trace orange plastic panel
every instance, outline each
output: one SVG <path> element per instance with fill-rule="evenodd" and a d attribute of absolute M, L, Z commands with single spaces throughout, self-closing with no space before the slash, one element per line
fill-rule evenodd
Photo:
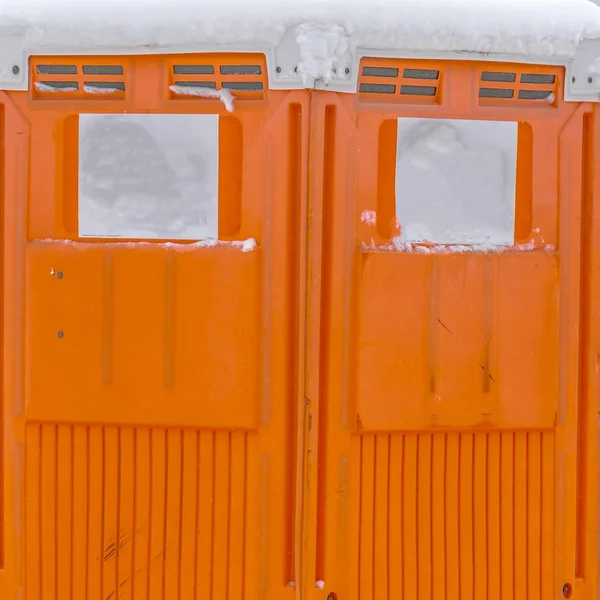
<path fill-rule="evenodd" d="M 2 94 L 1 107 L 7 116 L 4 134 L 4 280 L 3 446 L 0 595 L 4 598 L 203 598 L 292 598 L 300 567 L 296 464 L 300 460 L 294 426 L 298 404 L 296 374 L 299 305 L 297 285 L 298 250 L 302 245 L 299 208 L 306 189 L 308 94 L 261 91 L 258 96 L 233 88 L 236 109 L 231 115 L 217 98 L 187 97 L 184 101 L 170 92 L 173 65 L 193 65 L 206 60 L 218 71 L 222 65 L 259 65 L 262 82 L 266 75 L 263 55 L 32 58 L 32 80 L 63 81 L 75 69 L 80 87 L 76 92 L 33 86 L 29 93 Z M 78 239 L 78 114 L 93 113 L 210 113 L 219 115 L 219 245 L 205 246 L 164 241 L 86 240 Z M 90 64 L 99 80 L 125 83 L 121 91 L 101 95 L 83 90 Z M 242 247 L 247 238 L 256 240 L 257 247 Z M 245 73 L 220 78 L 223 84 Z"/>
<path fill-rule="evenodd" d="M 555 68 L 464 62 L 363 59 L 359 83 L 390 83 L 395 89 L 360 87 L 356 96 L 314 93 L 312 121 L 314 136 L 312 271 L 309 292 L 308 396 L 312 401 L 306 472 L 308 504 L 305 543 L 305 589 L 317 584 L 309 598 L 322 599 L 321 588 L 335 597 L 380 600 L 403 598 L 540 599 L 566 596 L 589 599 L 596 598 L 598 477 L 597 360 L 599 339 L 591 312 L 598 309 L 594 268 L 598 244 L 593 217 L 598 197 L 595 169 L 599 126 L 594 107 L 562 102 L 563 70 Z M 389 242 L 398 231 L 395 221 L 396 118 L 400 117 L 506 120 L 519 122 L 515 246 L 500 252 L 451 253 L 424 247 L 407 253 Z M 399 92 L 407 71 L 434 73 L 435 95 L 410 97 Z M 510 98 L 479 97 L 484 72 L 511 73 Z M 518 94 L 528 80 L 539 94 Z"/>

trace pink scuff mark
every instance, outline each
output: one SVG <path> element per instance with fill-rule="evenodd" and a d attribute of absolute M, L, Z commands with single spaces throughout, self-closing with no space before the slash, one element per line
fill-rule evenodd
<path fill-rule="evenodd" d="M 372 210 L 366 210 L 362 212 L 361 217 L 361 222 L 365 223 L 372 226 L 376 225 L 376 219 L 377 221 L 376 212 Z"/>

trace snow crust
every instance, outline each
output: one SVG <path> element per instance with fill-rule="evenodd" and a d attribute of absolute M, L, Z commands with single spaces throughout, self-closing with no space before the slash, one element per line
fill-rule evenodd
<path fill-rule="evenodd" d="M 217 90 L 203 87 L 196 87 L 181 85 L 173 85 L 169 87 L 171 91 L 179 95 L 196 96 L 206 98 L 219 99 L 224 105 L 228 112 L 233 112 L 233 107 L 234 97 L 228 89 L 221 89 Z"/>
<path fill-rule="evenodd" d="M 419 244 L 402 241 L 400 237 L 396 237 L 388 244 L 383 245 L 367 244 L 363 244 L 362 249 L 366 251 L 401 252 L 428 254 L 448 254 L 481 253 L 495 253 L 533 252 L 541 250 L 547 252 L 555 252 L 555 246 L 548 244 L 542 249 L 536 248 L 533 241 L 525 244 L 503 245 L 488 243 L 465 245 L 456 244 L 452 245 L 439 245 Z"/>
<path fill-rule="evenodd" d="M 386 49 L 427 52 L 452 52 L 459 51 L 568 59 L 573 57 L 580 40 L 600 37 L 600 8 L 588 0 L 305 0 L 126 0 L 0 0 L 0 36 L 24 35 L 28 50 L 53 47 L 120 48 L 124 47 L 149 49 L 229 46 L 239 49 L 274 47 L 289 28 L 295 28 L 303 63 L 300 67 L 303 75 L 314 77 L 328 76 L 327 68 L 337 55 L 357 48 Z"/>
<path fill-rule="evenodd" d="M 102 242 L 101 248 L 149 248 L 153 249 L 160 248 L 171 249 L 180 252 L 186 252 L 195 251 L 202 248 L 210 248 L 219 247 L 237 249 L 244 253 L 251 252 L 258 248 L 257 240 L 250 238 L 240 241 L 203 240 L 198 242 L 190 243 L 182 243 L 164 242 L 126 241 L 122 242 L 118 241 Z M 95 243 L 80 242 L 68 240 L 42 239 L 34 241 L 35 243 L 68 246 L 84 250 L 97 247 Z M 51 274 L 53 274 L 54 269 L 51 269 Z"/>

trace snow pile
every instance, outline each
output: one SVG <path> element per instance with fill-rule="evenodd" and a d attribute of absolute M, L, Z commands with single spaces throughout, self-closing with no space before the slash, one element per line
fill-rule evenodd
<path fill-rule="evenodd" d="M 300 45 L 304 72 L 323 76 L 325 65 L 318 60 L 327 51 L 327 60 L 333 66 L 346 47 L 431 52 L 463 51 L 567 59 L 573 56 L 581 39 L 600 37 L 600 8 L 586 0 L 303 0 L 127 0 L 0 0 L 0 35 L 24 35 L 28 51 L 51 47 L 142 48 L 146 51 L 165 47 L 189 50 L 229 45 L 232 49 L 262 49 L 275 46 L 290 28 L 295 28 Z"/>
<path fill-rule="evenodd" d="M 301 59 L 298 70 L 306 85 L 310 80 L 320 80 L 327 85 L 331 79 L 331 74 L 334 69 L 344 69 L 350 65 L 348 54 L 350 47 L 344 29 L 338 25 L 325 25 L 317 23 L 303 23 L 296 28 L 296 39 L 300 51 Z"/>

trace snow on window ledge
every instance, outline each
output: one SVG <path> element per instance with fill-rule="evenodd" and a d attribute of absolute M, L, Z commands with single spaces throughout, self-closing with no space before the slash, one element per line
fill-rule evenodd
<path fill-rule="evenodd" d="M 74 247 L 78 249 L 85 250 L 96 247 L 123 248 L 131 249 L 156 248 L 171 249 L 180 252 L 187 252 L 217 247 L 237 249 L 244 253 L 251 252 L 259 248 L 258 244 L 254 238 L 247 238 L 249 239 L 237 241 L 205 240 L 189 243 L 159 242 L 135 241 L 116 241 L 112 238 L 110 242 L 84 242 L 68 240 L 42 239 L 33 241 L 32 243 L 54 245 L 60 245 Z"/>

